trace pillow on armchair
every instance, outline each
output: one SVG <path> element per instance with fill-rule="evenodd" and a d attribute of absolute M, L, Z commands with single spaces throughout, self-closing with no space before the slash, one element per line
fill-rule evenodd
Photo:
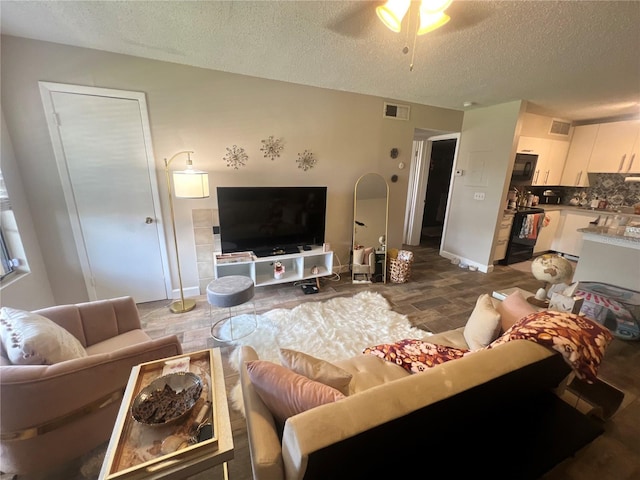
<path fill-rule="evenodd" d="M 12 364 L 25 365 L 49 365 L 72 359 L 86 357 L 87 353 L 78 339 L 66 330 L 47 318 L 34 313 L 3 306 L 0 310 L 0 340 L 9 360 Z"/>

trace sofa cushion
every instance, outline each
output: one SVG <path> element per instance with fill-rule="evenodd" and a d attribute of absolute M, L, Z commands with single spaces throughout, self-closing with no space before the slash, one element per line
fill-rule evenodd
<path fill-rule="evenodd" d="M 248 375 L 255 390 L 276 419 L 283 423 L 288 418 L 318 406 L 345 398 L 343 394 L 337 390 L 321 383 L 309 379 L 273 362 L 261 360 L 248 361 L 246 365 Z"/>
<path fill-rule="evenodd" d="M 579 378 L 591 383 L 595 381 L 598 369 L 608 345 L 613 339 L 612 334 L 604 327 L 589 318 L 566 312 L 556 312 L 546 310 L 530 314 L 518 322 L 487 348 L 492 348 L 514 340 L 523 339 L 532 341 L 543 345 L 560 353 Z"/>
<path fill-rule="evenodd" d="M 492 304 L 491 297 L 487 294 L 483 294 L 478 297 L 475 306 L 464 328 L 464 337 L 470 349 L 474 350 L 486 347 L 499 336 L 501 327 L 501 315 Z"/>
<path fill-rule="evenodd" d="M 87 353 L 79 340 L 70 333 L 47 318 L 34 313 L 4 306 L 0 311 L 0 337 L 4 348 L 10 361 L 14 364 L 27 365 L 49 365 L 72 359 L 86 357 Z"/>
<path fill-rule="evenodd" d="M 322 383 L 336 389 L 345 395 L 349 395 L 349 384 L 352 378 L 351 374 L 343 369 L 329 362 L 298 351 L 282 348 L 279 353 L 281 364 L 285 367 L 312 380 Z"/>
<path fill-rule="evenodd" d="M 87 347 L 86 350 L 89 355 L 92 355 L 104 353 L 110 353 L 129 346 L 150 341 L 151 339 L 142 329 L 134 329 Z"/>
<path fill-rule="evenodd" d="M 528 315 L 537 311 L 532 305 L 528 303 L 521 293 L 517 290 L 516 290 L 510 294 L 501 302 L 497 305 L 496 310 L 501 314 L 501 327 L 502 333 L 506 332 L 508 329 L 521 319 Z"/>
<path fill-rule="evenodd" d="M 376 386 L 409 376 L 409 372 L 400 366 L 373 355 L 357 355 L 347 359 L 336 361 L 336 365 L 348 372 L 352 375 L 352 379 L 349 385 L 349 394 L 352 395 Z"/>
<path fill-rule="evenodd" d="M 442 345 L 438 345 L 418 339 L 406 339 L 390 344 L 384 344 L 366 348 L 362 353 L 375 355 L 400 366 L 411 373 L 419 373 L 427 369 L 454 359 L 461 358 L 470 351 L 468 350 Z"/>
<path fill-rule="evenodd" d="M 434 344 L 450 346 L 462 349 L 470 349 L 464 337 L 464 327 L 458 327 L 460 328 L 445 331 L 439 333 L 435 333 L 429 337 L 429 341 Z"/>

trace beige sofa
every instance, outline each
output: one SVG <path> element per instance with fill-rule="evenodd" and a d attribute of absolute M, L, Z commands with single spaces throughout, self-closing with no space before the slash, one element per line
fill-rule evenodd
<path fill-rule="evenodd" d="M 35 312 L 51 320 L 73 334 L 86 350 L 88 356 L 64 361 L 51 365 L 11 365 L 3 352 L 0 369 L 0 431 L 2 438 L 0 442 L 0 467 L 3 472 L 23 474 L 39 471 L 46 472 L 58 465 L 80 456 L 109 439 L 120 405 L 120 401 L 133 366 L 145 362 L 181 354 L 182 348 L 175 334 L 154 341 L 142 330 L 138 310 L 132 297 L 121 298 L 46 308 Z"/>
<path fill-rule="evenodd" d="M 288 418 L 283 426 L 278 424 L 250 381 L 245 362 L 258 359 L 252 347 L 242 347 L 240 354 L 241 380 L 254 480 L 413 478 L 430 478 L 435 475 L 457 478 L 484 476 L 488 478 L 536 478 L 599 434 L 601 430 L 588 419 L 559 399 L 554 390 L 570 376 L 571 370 L 560 355 L 538 344 L 524 340 L 515 340 L 504 345 L 441 364 L 422 373 L 410 374 L 402 368 L 373 355 L 360 355 L 334 364 L 353 374 L 349 395 L 341 400 L 313 408 Z M 462 328 L 429 337 L 429 342 L 467 348 Z"/>

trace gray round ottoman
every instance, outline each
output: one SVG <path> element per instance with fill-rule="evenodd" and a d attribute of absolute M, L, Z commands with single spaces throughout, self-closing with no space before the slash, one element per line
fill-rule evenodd
<path fill-rule="evenodd" d="M 251 278 L 244 276 L 234 275 L 219 278 L 210 282 L 207 286 L 206 290 L 211 315 L 211 307 L 226 308 L 225 317 L 216 321 L 211 328 L 211 336 L 221 342 L 231 342 L 244 337 L 254 332 L 257 328 L 257 318 L 253 301 L 254 291 L 254 284 Z M 244 305 L 250 301 L 250 305 Z"/>

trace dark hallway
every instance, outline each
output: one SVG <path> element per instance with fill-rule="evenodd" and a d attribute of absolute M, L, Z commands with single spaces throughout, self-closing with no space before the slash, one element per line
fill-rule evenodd
<path fill-rule="evenodd" d="M 430 162 L 421 233 L 421 245 L 439 249 L 447 204 L 450 181 L 457 139 L 437 140 L 432 143 L 431 158 Z"/>

